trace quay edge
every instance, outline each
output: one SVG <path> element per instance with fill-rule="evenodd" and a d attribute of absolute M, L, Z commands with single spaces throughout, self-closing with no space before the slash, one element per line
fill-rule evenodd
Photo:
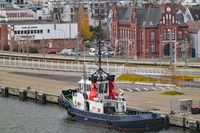
<path fill-rule="evenodd" d="M 181 115 L 173 114 L 169 114 L 165 112 L 160 112 L 156 111 L 156 113 L 167 116 L 169 119 L 169 124 L 173 126 L 176 126 L 184 128 L 188 128 L 193 130 L 200 131 L 200 119 L 195 119 L 186 114 Z M 38 92 L 34 90 L 30 90 L 23 88 L 21 89 L 17 88 L 13 88 L 9 87 L 1 86 L 1 90 L 0 92 L 2 97 L 5 97 L 4 94 L 3 95 L 1 94 L 7 92 L 7 91 L 3 91 L 3 88 L 7 88 L 8 89 L 8 97 L 9 95 L 18 96 L 19 98 L 20 91 L 26 91 L 27 95 L 26 95 L 28 99 L 32 99 L 36 101 L 38 101 L 38 94 L 45 94 L 46 100 L 44 103 L 48 102 L 58 104 L 58 95 L 54 94 L 46 93 L 42 92 Z"/>

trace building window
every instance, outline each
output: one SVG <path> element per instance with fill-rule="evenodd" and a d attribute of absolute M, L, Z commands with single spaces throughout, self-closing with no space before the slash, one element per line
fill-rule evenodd
<path fill-rule="evenodd" d="M 123 38 L 124 31 L 125 30 L 121 29 L 121 38 Z"/>
<path fill-rule="evenodd" d="M 150 33 L 150 52 L 155 52 L 155 32 L 153 31 L 151 32 Z"/>
<path fill-rule="evenodd" d="M 141 36 L 142 40 L 141 39 L 142 47 L 142 51 L 144 54 L 145 50 L 145 45 L 144 32 L 141 32 Z"/>
<path fill-rule="evenodd" d="M 171 39 L 174 40 L 175 40 L 175 29 L 170 30 L 172 29 L 168 29 L 167 32 L 167 39 L 170 40 L 170 36 L 171 36 Z"/>
<path fill-rule="evenodd" d="M 170 38 L 171 30 L 169 29 L 167 29 L 167 40 L 171 39 Z"/>
<path fill-rule="evenodd" d="M 155 41 L 155 32 L 153 31 L 151 32 L 150 33 L 150 41 Z"/>
<path fill-rule="evenodd" d="M 175 20 L 174 21 L 174 16 L 172 16 L 172 24 L 174 24 Z"/>
<path fill-rule="evenodd" d="M 120 35 L 119 35 L 121 39 L 122 35 L 122 30 L 120 28 L 119 31 Z"/>
<path fill-rule="evenodd" d="M 163 24 L 165 24 L 165 17 L 163 15 Z"/>
<path fill-rule="evenodd" d="M 131 39 L 135 39 L 135 31 L 134 30 L 130 31 L 132 32 L 131 35 Z"/>
<path fill-rule="evenodd" d="M 168 22 L 170 26 L 172 21 L 171 18 L 171 14 L 169 14 L 169 19 Z"/>
<path fill-rule="evenodd" d="M 150 52 L 153 53 L 155 52 L 155 42 L 151 42 L 150 45 Z"/>
<path fill-rule="evenodd" d="M 165 28 L 163 31 L 163 39 L 164 39 L 168 38 L 165 36 L 167 36 L 167 32 Z"/>
<path fill-rule="evenodd" d="M 71 15 L 71 21 L 75 20 L 74 19 L 74 17 L 72 13 Z"/>
<path fill-rule="evenodd" d="M 175 29 L 173 29 L 172 32 L 172 40 L 175 40 Z"/>
<path fill-rule="evenodd" d="M 182 39 L 183 37 L 182 31 L 178 31 L 178 39 Z"/>
<path fill-rule="evenodd" d="M 74 8 L 71 8 L 71 12 L 72 14 L 74 10 L 72 9 Z"/>

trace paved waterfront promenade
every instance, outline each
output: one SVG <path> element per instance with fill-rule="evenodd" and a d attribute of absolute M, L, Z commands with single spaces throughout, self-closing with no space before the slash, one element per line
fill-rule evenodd
<path fill-rule="evenodd" d="M 60 74 L 55 72 L 39 71 L 33 70 L 28 73 L 26 72 L 27 73 L 21 72 L 24 70 L 16 69 L 9 69 L 1 68 L 0 71 L 0 85 L 8 86 L 9 87 L 13 90 L 12 88 L 23 89 L 27 89 L 27 87 L 31 87 L 29 91 L 32 95 L 32 93 L 36 92 L 34 91 L 41 92 L 48 94 L 49 100 L 53 102 L 57 101 L 57 96 L 60 92 L 61 90 L 66 89 L 71 89 L 79 87 L 77 83 L 80 79 L 82 74 L 78 73 L 68 72 Z M 139 109 L 150 111 L 152 111 L 165 114 L 170 112 L 171 102 L 172 101 L 180 99 L 191 99 L 195 101 L 200 101 L 200 88 L 184 88 L 186 89 L 177 90 L 184 93 L 184 95 L 169 96 L 160 94 L 165 91 L 163 90 L 151 91 L 124 91 L 124 96 L 126 100 L 129 107 L 133 107 Z M 175 125 L 182 127 L 189 127 L 188 125 L 188 121 L 190 120 L 194 120 L 198 122 L 199 124 L 200 119 L 200 115 L 190 115 L 192 114 L 184 115 L 180 115 L 176 114 L 175 116 L 173 115 L 169 117 L 170 124 Z M 35 96 L 30 97 L 34 99 Z M 44 73 L 49 73 L 47 74 Z"/>
<path fill-rule="evenodd" d="M 23 74 L 14 72 L 10 70 L 4 71 L 6 70 L 0 70 L 0 85 L 3 85 L 15 88 L 20 88 L 25 89 L 29 86 L 32 90 L 41 91 L 47 93 L 55 94 L 59 94 L 60 91 L 64 89 L 68 89 L 77 88 L 78 86 L 77 82 L 78 82 L 81 77 L 82 76 L 76 73 L 70 73 L 69 71 L 68 75 L 62 76 L 51 75 L 47 75 L 41 74 L 43 75 L 33 74 Z M 134 92 L 124 91 L 124 95 L 127 101 L 128 105 L 132 107 L 150 110 L 155 110 L 163 112 L 170 112 L 170 104 L 172 100 L 183 99 L 192 99 L 195 101 L 199 101 L 200 99 L 200 89 L 193 89 L 190 88 L 182 90 L 177 90 L 184 93 L 184 95 L 170 96 L 160 94 L 164 91 L 152 91 Z"/>

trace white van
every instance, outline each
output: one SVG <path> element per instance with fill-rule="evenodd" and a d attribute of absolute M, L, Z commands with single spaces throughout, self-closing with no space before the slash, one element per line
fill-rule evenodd
<path fill-rule="evenodd" d="M 72 52 L 72 49 L 64 49 L 59 53 L 62 55 L 67 55 Z"/>
<path fill-rule="evenodd" d="M 94 48 L 90 48 L 89 51 L 89 56 L 95 56 L 96 52 L 96 49 Z"/>

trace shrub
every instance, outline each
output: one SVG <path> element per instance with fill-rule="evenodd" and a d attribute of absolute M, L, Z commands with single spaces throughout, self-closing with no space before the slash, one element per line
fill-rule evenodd
<path fill-rule="evenodd" d="M 31 46 L 29 48 L 29 53 L 38 53 L 38 51 L 37 47 Z"/>
<path fill-rule="evenodd" d="M 176 91 L 167 91 L 160 94 L 167 95 L 183 95 L 184 93 Z"/>
<path fill-rule="evenodd" d="M 3 45 L 3 50 L 5 51 L 9 51 L 10 50 L 10 46 L 8 44 L 4 44 L 6 45 Z"/>

